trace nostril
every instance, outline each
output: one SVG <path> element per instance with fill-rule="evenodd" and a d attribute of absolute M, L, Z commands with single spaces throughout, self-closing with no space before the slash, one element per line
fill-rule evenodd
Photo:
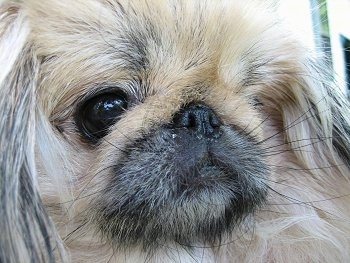
<path fill-rule="evenodd" d="M 219 119 L 213 110 L 207 106 L 198 103 L 196 104 L 192 104 L 182 109 L 176 113 L 173 119 L 173 124 L 174 128 L 186 128 L 199 134 L 205 135 L 207 137 L 217 137 L 220 133 L 220 129 L 221 123 Z"/>
<path fill-rule="evenodd" d="M 191 112 L 184 110 L 182 110 L 175 114 L 175 115 L 173 119 L 173 123 L 176 129 L 177 128 L 185 127 L 190 128 L 195 128 L 196 126 L 196 116 L 194 116 Z"/>
<path fill-rule="evenodd" d="M 213 128 L 217 128 L 221 126 L 221 124 L 218 118 L 215 114 L 210 114 L 209 119 L 210 124 Z"/>
<path fill-rule="evenodd" d="M 198 125 L 197 122 L 198 121 L 196 117 L 193 113 L 189 113 L 188 120 L 189 118 L 188 123 L 188 128 L 194 128 L 194 130 L 197 126 Z"/>

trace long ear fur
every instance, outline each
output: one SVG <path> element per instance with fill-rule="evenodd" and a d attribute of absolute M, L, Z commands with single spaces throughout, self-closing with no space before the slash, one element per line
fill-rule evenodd
<path fill-rule="evenodd" d="M 36 174 L 34 154 L 35 114 L 35 89 L 38 76 L 38 62 L 33 54 L 31 46 L 27 39 L 29 30 L 25 16 L 16 4 L 2 6 L 0 10 L 0 108 L 1 117 L 0 136 L 0 225 L 0 262 L 55 262 L 55 254 L 60 255 L 60 249 L 56 242 L 54 227 L 44 208 L 37 190 Z"/>
<path fill-rule="evenodd" d="M 333 118 L 333 145 L 339 155 L 343 160 L 345 165 L 350 169 L 350 115 L 350 110 L 349 101 L 342 97 L 337 96 L 332 93 L 335 91 L 330 90 L 330 97 L 332 98 L 333 104 L 331 110 Z"/>
<path fill-rule="evenodd" d="M 291 112 L 289 108 L 287 113 L 294 112 L 294 117 L 285 113 L 286 129 L 287 136 L 290 140 L 292 149 L 296 149 L 296 153 L 302 160 L 306 161 L 306 167 L 310 168 L 315 167 L 332 167 L 335 169 L 339 168 L 342 174 L 347 175 L 346 172 L 350 167 L 350 106 L 349 102 L 341 92 L 332 77 L 332 73 L 328 71 L 326 63 L 319 61 L 315 58 L 309 58 L 301 65 L 303 73 L 299 73 L 297 79 L 297 84 L 298 88 L 294 88 L 295 93 L 294 96 L 299 107 L 299 113 L 295 107 Z M 304 134 L 300 134 L 299 129 L 304 131 Z"/>
<path fill-rule="evenodd" d="M 295 53 L 297 58 L 290 57 L 287 61 L 280 61 L 276 58 L 280 71 L 278 72 L 279 80 L 274 83 L 270 83 L 269 92 L 263 92 L 262 96 L 265 100 L 268 109 L 272 112 L 281 114 L 281 116 L 277 116 L 277 121 L 282 120 L 279 134 L 285 134 L 285 141 L 289 146 L 290 150 L 294 152 L 300 163 L 307 169 L 314 170 L 323 167 L 333 168 L 324 173 L 331 173 L 341 174 L 349 178 L 348 173 L 350 166 L 350 104 L 337 86 L 327 65 L 321 58 L 311 56 L 312 52 L 308 52 L 305 48 L 298 46 Z M 305 51 L 300 53 L 300 48 Z M 274 94 L 273 98 L 270 94 Z"/>

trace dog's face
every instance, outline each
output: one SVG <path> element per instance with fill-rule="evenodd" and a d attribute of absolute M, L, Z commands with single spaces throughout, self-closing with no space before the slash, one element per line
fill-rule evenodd
<path fill-rule="evenodd" d="M 272 58 L 261 49 L 264 45 L 261 33 L 267 25 L 251 26 L 251 18 L 244 18 L 246 3 L 207 5 L 199 3 L 140 3 L 101 4 L 94 6 L 95 26 L 75 31 L 76 24 L 68 25 L 69 31 L 52 35 L 52 25 L 46 23 L 44 28 L 39 28 L 45 58 L 42 65 L 43 75 L 42 90 L 43 102 L 53 102 L 48 110 L 44 104 L 43 109 L 59 134 L 69 147 L 77 148 L 70 158 L 81 165 L 75 175 L 84 189 L 82 195 L 93 194 L 91 202 L 85 207 L 104 236 L 122 246 L 139 245 L 146 247 L 172 242 L 189 245 L 197 243 L 215 243 L 264 203 L 267 193 L 266 179 L 269 175 L 269 168 L 266 160 L 264 139 L 262 106 L 251 86 L 263 86 L 252 79 L 257 74 L 274 74 L 267 63 Z M 89 6 L 74 19 L 84 21 L 91 20 Z M 237 26 L 230 28 L 227 23 L 219 24 L 214 21 L 231 19 L 235 12 Z M 67 50 L 66 44 L 70 41 L 80 41 L 79 50 L 74 46 Z M 49 34 L 52 39 L 47 48 Z"/>
<path fill-rule="evenodd" d="M 330 212 L 343 208 L 347 197 L 339 198 L 337 204 L 324 200 L 349 194 L 347 161 L 349 157 L 349 119 L 343 114 L 349 105 L 340 105 L 328 92 L 328 85 L 305 49 L 280 27 L 271 11 L 259 1 L 111 1 L 54 1 L 44 2 L 31 0 L 24 3 L 20 10 L 28 21 L 28 45 L 22 43 L 28 51 L 29 70 L 35 77 L 36 145 L 35 149 L 40 195 L 67 246 L 79 251 L 73 259 L 82 261 L 84 251 L 101 249 L 103 243 L 108 248 L 152 252 L 172 246 L 191 247 L 199 245 L 213 247 L 229 242 L 224 248 L 237 254 L 220 256 L 222 261 L 253 259 L 259 256 L 266 261 L 275 261 L 288 250 L 281 243 L 278 248 L 274 240 L 284 240 L 288 234 L 294 238 L 314 238 L 297 219 L 300 214 L 318 219 L 349 232 L 341 221 L 335 226 Z M 299 204 L 322 200 L 326 206 L 317 207 Z M 326 249 L 329 244 L 323 239 L 316 246 Z M 343 239 L 335 230 L 330 241 Z M 251 253 L 243 253 L 239 248 L 252 246 Z M 290 250 L 294 253 L 301 248 L 297 245 Z M 7 12 L 19 13 L 14 7 Z M 260 230 L 266 224 L 268 231 Z M 250 237 L 244 237 L 244 230 Z"/>

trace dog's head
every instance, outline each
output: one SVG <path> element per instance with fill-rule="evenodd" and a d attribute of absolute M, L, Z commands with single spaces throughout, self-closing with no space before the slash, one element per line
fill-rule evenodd
<path fill-rule="evenodd" d="M 30 1 L 5 5 L 1 12 L 1 114 L 5 124 L 1 129 L 1 181 L 3 227 L 8 229 L 1 239 L 3 249 L 0 257 L 14 261 L 30 255 L 34 261 L 53 260 L 53 244 L 60 245 L 57 229 L 65 245 L 78 250 L 79 258 L 90 249 L 85 246 L 92 243 L 91 250 L 101 249 L 102 245 L 116 249 L 140 249 L 147 252 L 174 245 L 215 247 L 238 236 L 243 239 L 234 242 L 229 248 L 238 253 L 230 258 L 243 258 L 239 248 L 258 238 L 273 246 L 271 235 L 280 235 L 280 241 L 289 235 L 296 239 L 315 237 L 297 219 L 304 223 L 319 220 L 333 227 L 319 227 L 321 231 L 334 229 L 327 241 L 318 236 L 321 241 L 314 246 L 342 250 L 342 244 L 332 244 L 342 241 L 345 248 L 350 243 L 339 234 L 339 229 L 350 232 L 343 221 L 332 218 L 333 213 L 340 218 L 342 208 L 349 219 L 349 209 L 345 208 L 346 196 L 333 202 L 324 200 L 350 194 L 348 179 L 350 154 L 348 104 L 337 95 L 337 91 L 317 60 L 276 21 L 275 14 L 261 1 L 97 1 Z M 275 259 L 281 252 L 255 245 L 255 255 Z M 308 203 L 323 200 L 318 207 Z M 268 223 L 275 219 L 275 231 Z M 242 229 L 252 236 L 243 238 Z M 54 219 L 55 228 L 45 211 Z M 268 231 L 258 230 L 265 224 Z M 31 240 L 39 243 L 31 248 Z M 13 245 L 17 237 L 19 245 Z"/>

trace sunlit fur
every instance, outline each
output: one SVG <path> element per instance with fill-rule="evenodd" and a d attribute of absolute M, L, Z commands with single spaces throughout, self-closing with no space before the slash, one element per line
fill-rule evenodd
<path fill-rule="evenodd" d="M 299 43 L 277 18 L 272 4 L 262 0 L 73 0 L 25 0 L 19 1 L 5 1 L 0 10 L 0 209 L 0 262 L 265 262 L 348 262 L 350 257 L 350 108 L 321 61 L 321 57 Z M 198 242 L 189 246 L 169 242 L 151 250 L 135 246 L 126 248 L 114 243 L 100 232 L 95 220 L 98 207 L 94 206 L 95 200 L 114 196 L 101 197 L 99 193 L 108 187 L 111 169 L 128 145 L 170 121 L 173 115 L 184 105 L 193 101 L 201 101 L 213 108 L 224 123 L 239 127 L 257 140 L 264 151 L 263 156 L 269 171 L 263 181 L 268 188 L 268 196 L 264 205 L 240 222 L 237 227 L 214 247 Z M 136 102 L 111 129 L 108 135 L 97 144 L 90 144 L 79 135 L 74 118 L 77 106 L 85 97 L 109 86 L 121 87 L 137 98 Z M 204 213 L 210 206 L 198 207 Z"/>

